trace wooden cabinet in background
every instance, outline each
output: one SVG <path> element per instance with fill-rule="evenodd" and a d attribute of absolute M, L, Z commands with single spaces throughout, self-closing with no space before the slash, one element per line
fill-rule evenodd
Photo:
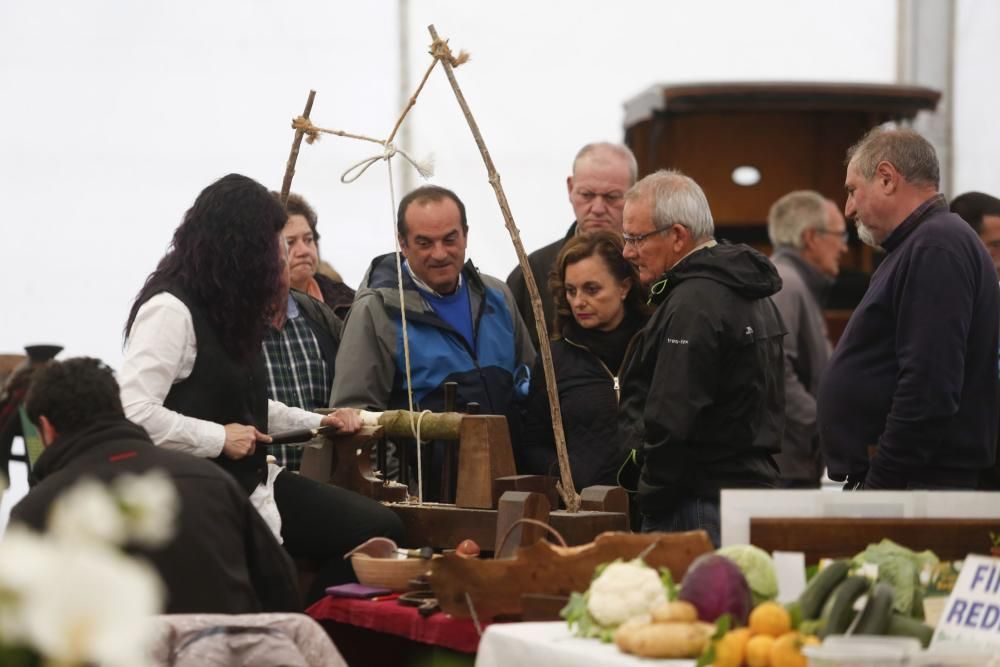
<path fill-rule="evenodd" d="M 791 190 L 813 189 L 843 206 L 846 150 L 872 128 L 887 121 L 911 121 L 919 111 L 934 111 L 941 93 L 922 87 L 864 84 L 740 82 L 653 86 L 625 103 L 625 142 L 636 154 L 640 176 L 665 168 L 680 170 L 697 181 L 705 191 L 715 219 L 717 237 L 754 246 L 765 253 L 771 253 L 765 223 L 772 202 Z M 831 297 L 830 309 L 851 311 L 863 293 L 874 262 L 871 250 L 858 240 L 851 224 L 850 252 L 843 258 L 843 271 Z"/>

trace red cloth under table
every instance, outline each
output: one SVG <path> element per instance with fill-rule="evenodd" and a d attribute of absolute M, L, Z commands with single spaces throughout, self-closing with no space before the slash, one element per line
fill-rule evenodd
<path fill-rule="evenodd" d="M 468 619 L 456 619 L 440 611 L 426 618 L 420 616 L 417 608 L 398 604 L 397 600 L 374 601 L 326 596 L 307 609 L 306 613 L 317 621 L 329 621 L 356 626 L 466 653 L 476 653 L 480 638 L 472 621 Z"/>

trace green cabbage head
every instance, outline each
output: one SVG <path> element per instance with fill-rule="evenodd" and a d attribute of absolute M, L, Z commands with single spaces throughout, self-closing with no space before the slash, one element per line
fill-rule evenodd
<path fill-rule="evenodd" d="M 776 598 L 778 591 L 776 572 L 773 560 L 767 552 L 755 546 L 749 545 L 734 545 L 718 549 L 716 553 L 730 559 L 737 565 L 744 575 L 750 587 L 754 606 L 762 602 Z"/>

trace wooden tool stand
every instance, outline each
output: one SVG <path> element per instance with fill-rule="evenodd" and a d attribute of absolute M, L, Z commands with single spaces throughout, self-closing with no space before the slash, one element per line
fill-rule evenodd
<path fill-rule="evenodd" d="M 404 485 L 394 484 L 379 477 L 372 468 L 371 455 L 376 442 L 383 438 L 383 428 L 365 426 L 358 433 L 347 436 L 325 436 L 320 447 L 308 447 L 304 449 L 300 472 L 304 477 L 341 487 L 380 501 L 401 501 L 407 499 L 407 490 Z"/>
<path fill-rule="evenodd" d="M 421 431 L 428 437 L 448 443 L 441 476 L 445 483 L 441 497 L 449 502 L 419 504 L 408 500 L 405 484 L 383 481 L 372 469 L 372 453 L 381 439 L 411 437 L 408 419 L 384 420 L 385 427 L 366 427 L 352 436 L 327 436 L 320 447 L 305 449 L 301 470 L 304 476 L 343 487 L 384 502 L 399 515 L 406 529 L 405 546 L 429 546 L 439 549 L 453 548 L 464 539 L 474 539 L 483 551 L 492 552 L 517 519 L 530 518 L 547 523 L 557 530 L 570 545 L 588 543 L 600 532 L 628 530 L 628 497 L 621 487 L 593 487 L 583 490 L 584 510 L 574 514 L 559 509 L 554 477 L 517 475 L 506 420 L 503 416 L 439 413 L 435 428 Z M 512 531 L 504 551 L 531 544 L 544 536 L 542 530 L 520 526 Z"/>

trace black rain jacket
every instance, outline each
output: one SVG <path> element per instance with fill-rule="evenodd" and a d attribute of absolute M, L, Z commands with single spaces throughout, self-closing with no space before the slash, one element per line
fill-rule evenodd
<path fill-rule="evenodd" d="M 782 285 L 775 268 L 765 256 L 745 245 L 719 244 L 696 251 L 679 262 L 651 286 L 650 303 L 657 308 L 642 331 L 624 373 L 620 419 L 636 445 L 643 463 L 639 486 L 640 508 L 647 514 L 673 510 L 681 500 L 693 498 L 718 499 L 721 488 L 767 488 L 775 486 L 777 469 L 771 454 L 780 451 L 784 417 L 783 321 L 770 298 Z"/>

